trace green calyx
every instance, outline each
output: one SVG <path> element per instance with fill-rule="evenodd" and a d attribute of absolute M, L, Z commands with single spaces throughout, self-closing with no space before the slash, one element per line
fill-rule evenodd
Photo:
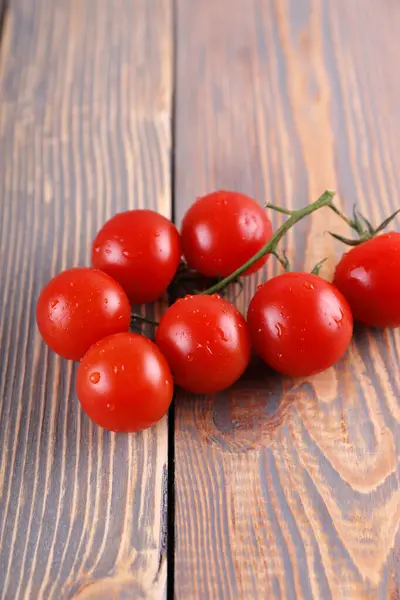
<path fill-rule="evenodd" d="M 400 209 L 397 210 L 380 224 L 379 226 L 374 227 L 369 220 L 356 210 L 356 205 L 353 209 L 353 217 L 352 219 L 343 214 L 334 204 L 330 204 L 330 208 L 347 223 L 348 226 L 358 235 L 358 239 L 353 239 L 347 238 L 333 232 L 329 232 L 332 237 L 349 246 L 356 246 L 374 237 L 383 231 L 400 212 Z"/>

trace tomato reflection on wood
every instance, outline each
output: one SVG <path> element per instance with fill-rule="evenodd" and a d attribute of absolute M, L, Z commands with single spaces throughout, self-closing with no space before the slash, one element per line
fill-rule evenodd
<path fill-rule="evenodd" d="M 278 376 L 257 362 L 230 390 L 198 399 L 182 392 L 176 399 L 175 452 L 176 515 L 175 534 L 175 593 L 178 600 L 226 597 L 249 599 L 394 599 L 400 596 L 400 488 L 399 331 L 368 331 L 355 327 L 355 341 L 338 367 L 299 382 Z M 314 0 L 308 2 L 227 0 L 211 3 L 177 0 L 178 36 L 176 110 L 176 213 L 181 219 L 194 196 L 210 189 L 239 189 L 264 202 L 283 203 L 289 209 L 302 207 L 327 187 L 336 189 L 344 211 L 351 214 L 354 202 L 373 223 L 378 223 L 398 208 L 400 160 L 400 120 L 396 117 L 400 100 L 399 80 L 393 77 L 393 65 L 398 63 L 397 35 L 400 14 L 395 3 L 377 4 L 372 0 L 337 3 Z M 331 229 L 348 237 L 348 227 L 325 208 L 289 232 L 285 245 L 294 269 L 308 271 L 322 258 L 329 257 L 321 275 L 329 278 L 344 247 L 322 232 Z M 277 272 L 277 262 L 269 260 L 266 269 L 244 281 L 244 291 L 236 302 L 244 314 L 257 286 Z M 274 214 L 275 229 L 282 218 Z"/>

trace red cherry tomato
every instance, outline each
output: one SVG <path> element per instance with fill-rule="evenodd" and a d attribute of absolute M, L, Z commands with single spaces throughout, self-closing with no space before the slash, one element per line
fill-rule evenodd
<path fill-rule="evenodd" d="M 272 225 L 265 211 L 251 198 L 237 192 L 223 191 L 217 191 L 198 199 L 189 209 L 185 215 L 182 224 L 181 233 L 183 253 L 189 266 L 204 275 L 210 277 L 227 276 L 237 269 L 263 247 L 272 235 Z M 248 275 L 260 269 L 268 259 L 267 254 L 246 271 L 243 275 Z"/>
<path fill-rule="evenodd" d="M 352 337 L 353 323 L 350 307 L 340 292 L 331 284 L 317 276 L 306 273 L 285 273 L 271 279 L 259 288 L 249 305 L 248 322 L 251 338 L 256 350 L 265 362 L 277 371 L 290 376 L 310 376 L 331 367 L 340 359 L 346 350 Z"/>
<path fill-rule="evenodd" d="M 175 302 L 164 314 L 156 332 L 156 342 L 168 361 L 176 383 L 189 392 L 208 393 L 219 391 L 232 385 L 241 375 L 247 367 L 250 356 L 250 338 L 245 320 L 233 305 L 217 296 L 198 295 L 188 296 Z"/>
<path fill-rule="evenodd" d="M 121 284 L 132 303 L 147 303 L 155 300 L 164 293 L 174 277 L 181 258 L 180 236 L 175 226 L 167 219 L 161 215 L 151 210 L 131 210 L 116 215 L 107 222 L 98 233 L 93 243 L 92 252 L 92 262 L 93 266 L 106 272 Z"/>
<path fill-rule="evenodd" d="M 128 298 L 120 285 L 105 273 L 91 268 L 74 268 L 62 272 L 54 277 L 43 289 L 38 300 L 36 310 L 36 317 L 39 330 L 45 342 L 53 351 L 67 359 L 80 360 L 91 345 L 106 336 L 110 334 L 129 330 L 130 321 L 130 306 Z"/>
<path fill-rule="evenodd" d="M 395 328 L 400 326 L 400 233 L 393 232 L 376 237 L 353 248 L 343 256 L 336 268 L 334 279 L 334 285 L 343 293 L 350 305 L 355 320 L 370 326 Z"/>
<path fill-rule="evenodd" d="M 143 336 L 131 333 L 120 333 L 108 337 L 98 342 L 90 348 L 81 361 L 77 374 L 77 394 L 83 409 L 96 424 L 106 429 L 118 432 L 135 432 L 146 428 L 160 420 L 167 411 L 171 402 L 173 393 L 173 379 L 166 360 L 155 344 Z"/>

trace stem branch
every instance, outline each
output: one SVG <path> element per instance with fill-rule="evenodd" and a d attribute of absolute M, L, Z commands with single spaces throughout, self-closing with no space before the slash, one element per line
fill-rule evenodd
<path fill-rule="evenodd" d="M 154 326 L 158 326 L 159 324 L 158 322 L 141 315 L 137 313 L 131 313 L 131 320 L 135 320 L 143 322 Z"/>
<path fill-rule="evenodd" d="M 293 211 L 292 210 L 270 204 L 266 204 L 265 207 L 266 208 L 273 210 L 276 212 L 287 215 L 292 215 Z"/>
<path fill-rule="evenodd" d="M 348 226 L 354 230 L 357 230 L 356 224 L 355 224 L 354 220 L 353 220 L 349 218 L 343 213 L 332 203 L 328 205 L 331 209 L 336 214 L 344 221 L 348 224 Z"/>

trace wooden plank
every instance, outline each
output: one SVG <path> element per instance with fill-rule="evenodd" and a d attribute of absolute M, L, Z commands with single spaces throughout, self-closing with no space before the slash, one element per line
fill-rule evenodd
<path fill-rule="evenodd" d="M 175 586 L 177 599 L 366 599 L 400 598 L 400 487 L 399 332 L 357 329 L 354 342 L 346 358 L 335 368 L 305 381 L 295 381 L 272 374 L 259 363 L 252 367 L 246 377 L 226 393 L 201 398 L 182 393 L 176 400 L 175 446 L 176 522 Z M 350 211 L 354 202 L 376 222 L 399 206 L 400 138 L 400 83 L 394 72 L 399 61 L 400 4 L 391 1 L 353 0 L 342 2 L 323 0 L 223 0 L 215 2 L 177 0 L 176 175 L 176 212 L 179 219 L 195 197 L 215 189 L 238 189 L 259 199 L 300 208 L 328 188 L 338 189 L 341 205 Z M 327 255 L 330 266 L 322 271 L 329 278 L 341 247 L 323 233 L 328 227 L 344 233 L 343 225 L 326 210 L 299 225 L 287 240 L 288 251 L 297 269 L 308 268 Z M 277 271 L 271 260 L 266 272 L 247 282 L 239 303 L 244 310 L 258 282 Z"/>
<path fill-rule="evenodd" d="M 0 337 L 0 499 L 0 597 L 5 599 L 130 598 L 161 598 L 165 587 L 165 487 L 167 472 L 167 421 L 139 435 L 112 435 L 92 425 L 79 409 L 74 386 L 77 365 L 61 360 L 45 349 L 36 329 L 34 311 L 36 298 L 45 282 L 55 273 L 69 266 L 90 264 L 90 243 L 98 227 L 115 212 L 134 207 L 150 207 L 168 216 L 171 212 L 170 189 L 170 123 L 172 76 L 172 18 L 170 0 L 53 0 L 12 0 L 6 20 L 2 52 L 0 92 L 0 187 Z"/>

